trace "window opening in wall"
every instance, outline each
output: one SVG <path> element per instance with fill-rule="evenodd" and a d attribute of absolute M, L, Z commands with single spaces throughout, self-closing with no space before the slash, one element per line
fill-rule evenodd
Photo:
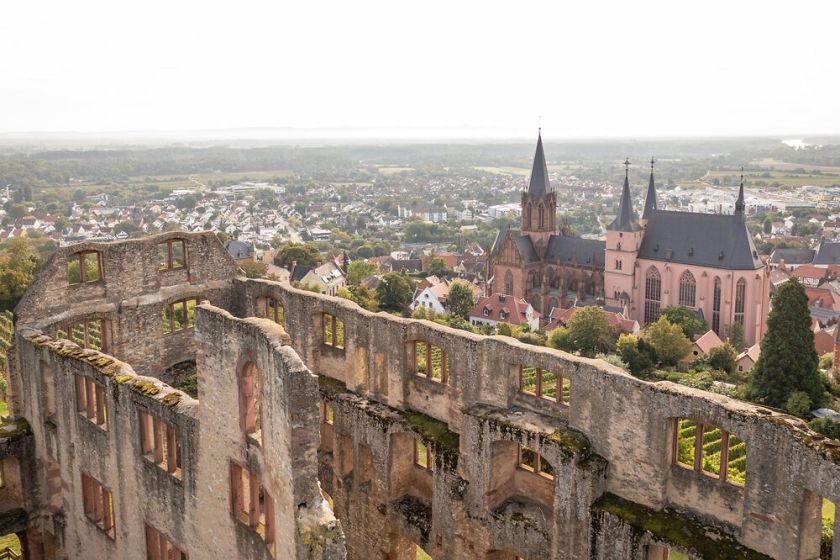
<path fill-rule="evenodd" d="M 274 298 L 268 297 L 266 302 L 267 318 L 268 318 L 281 325 L 285 326 L 285 310 L 282 304 Z"/>
<path fill-rule="evenodd" d="M 248 363 L 242 368 L 239 378 L 240 420 L 240 427 L 245 435 L 253 437 L 257 442 L 261 442 L 261 411 L 262 389 L 261 384 L 262 378 L 260 372 L 253 363 Z"/>
<path fill-rule="evenodd" d="M 735 294 L 734 321 L 742 326 L 744 326 L 744 321 L 745 303 L 746 283 L 742 277 L 736 284 Z"/>
<path fill-rule="evenodd" d="M 107 428 L 107 415 L 103 385 L 87 377 L 75 374 L 75 383 L 77 412 L 92 422 L 106 430 Z"/>
<path fill-rule="evenodd" d="M 76 323 L 72 323 L 61 327 L 56 330 L 56 338 L 63 339 L 68 339 L 83 348 L 90 348 L 99 351 L 104 351 L 105 347 L 103 333 L 103 320 L 99 319 L 92 319 Z"/>
<path fill-rule="evenodd" d="M 690 271 L 687 270 L 683 272 L 680 278 L 679 289 L 679 305 L 693 308 L 695 306 L 696 298 L 696 279 Z"/>
<path fill-rule="evenodd" d="M 180 439 L 176 427 L 162 420 L 157 416 L 144 409 L 138 408 L 138 414 L 140 423 L 141 445 L 141 451 L 145 459 L 176 477 L 180 479 L 182 471 Z"/>
<path fill-rule="evenodd" d="M 431 556 L 421 547 L 415 543 L 415 560 L 433 560 Z"/>
<path fill-rule="evenodd" d="M 712 329 L 716 334 L 720 335 L 721 333 L 720 323 L 721 301 L 721 281 L 719 277 L 715 277 L 713 285 L 713 296 Z"/>
<path fill-rule="evenodd" d="M 101 278 L 101 262 L 100 253 L 93 251 L 85 251 L 68 256 L 67 265 L 67 273 L 68 283 L 71 285 L 98 282 Z"/>
<path fill-rule="evenodd" d="M 4 463 L 5 463 L 1 458 L 0 460 L 0 488 L 4 488 L 6 484 L 5 477 Z"/>
<path fill-rule="evenodd" d="M 334 425 L 334 410 L 332 406 L 323 399 L 321 402 L 321 419 L 322 423 L 330 425 Z"/>
<path fill-rule="evenodd" d="M 544 477 L 550 479 L 554 479 L 554 471 L 553 466 L 538 453 L 524 446 L 519 446 L 518 468 L 522 469 Z"/>
<path fill-rule="evenodd" d="M 345 349 L 345 329 L 344 322 L 332 314 L 323 313 L 323 344 L 329 346 L 339 349 Z"/>
<path fill-rule="evenodd" d="M 661 297 L 661 278 L 659 272 L 655 267 L 651 266 L 646 272 L 645 287 L 645 297 L 644 320 L 645 324 L 655 322 L 659 316 Z"/>
<path fill-rule="evenodd" d="M 450 376 L 450 366 L 448 354 L 439 347 L 424 341 L 415 341 L 415 371 L 416 375 L 444 384 L 448 384 Z"/>
<path fill-rule="evenodd" d="M 646 560 L 689 560 L 688 556 L 682 553 L 664 546 L 658 545 L 649 545 L 647 548 Z"/>
<path fill-rule="evenodd" d="M 81 475 L 83 504 L 84 512 L 87 518 L 105 532 L 110 538 L 115 539 L 113 498 L 111 491 L 105 488 L 102 484 L 92 477 L 82 471 Z"/>
<path fill-rule="evenodd" d="M 415 436 L 414 441 L 414 464 L 421 468 L 430 470 L 432 469 L 433 461 L 432 453 L 429 447 L 419 438 Z"/>
<path fill-rule="evenodd" d="M 195 321 L 195 309 L 198 303 L 197 298 L 191 298 L 168 303 L 163 306 L 162 314 L 163 330 L 165 334 L 194 327 Z"/>
<path fill-rule="evenodd" d="M 274 521 L 274 503 L 272 497 L 261 484 L 260 479 L 246 469 L 235 463 L 230 463 L 231 492 L 231 505 L 232 513 L 239 522 L 255 530 L 272 549 L 272 554 L 275 534 Z"/>
<path fill-rule="evenodd" d="M 569 405 L 570 401 L 570 394 L 571 380 L 557 375 L 550 371 L 544 369 L 531 366 L 520 366 L 519 383 L 521 393 L 537 396 L 551 401 L 558 402 L 565 405 Z"/>
<path fill-rule="evenodd" d="M 747 452 L 746 444 L 736 436 L 713 425 L 700 423 L 687 419 L 677 419 L 675 428 L 674 455 L 676 464 L 681 467 L 703 473 L 709 476 L 740 486 L 745 485 Z"/>
<path fill-rule="evenodd" d="M 187 560 L 187 554 L 181 550 L 163 534 L 150 525 L 146 524 L 145 529 L 147 556 L 147 560 Z"/>
<path fill-rule="evenodd" d="M 173 239 L 158 244 L 159 266 L 160 270 L 183 268 L 185 265 L 185 245 L 184 240 Z"/>

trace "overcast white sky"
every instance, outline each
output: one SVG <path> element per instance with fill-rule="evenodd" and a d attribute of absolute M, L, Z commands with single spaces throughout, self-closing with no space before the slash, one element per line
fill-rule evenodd
<path fill-rule="evenodd" d="M 261 127 L 369 128 L 444 128 L 474 135 L 509 134 L 531 138 L 540 116 L 548 137 L 840 133 L 840 1 L 735 1 L 664 2 L 431 0 L 415 1 L 198 1 L 186 0 L 104 1 L 5 1 L 0 9 L 0 132 L 167 130 Z"/>

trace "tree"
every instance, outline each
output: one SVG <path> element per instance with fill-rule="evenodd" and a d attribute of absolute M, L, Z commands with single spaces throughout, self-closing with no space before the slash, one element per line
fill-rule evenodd
<path fill-rule="evenodd" d="M 430 260 L 428 270 L 429 274 L 436 276 L 441 277 L 445 276 L 448 272 L 445 262 L 442 258 L 435 257 Z"/>
<path fill-rule="evenodd" d="M 313 266 L 323 262 L 323 258 L 316 244 L 288 242 L 280 248 L 274 258 L 274 264 L 281 267 L 290 268 L 295 263 L 299 266 Z"/>
<path fill-rule="evenodd" d="M 709 365 L 716 369 L 730 373 L 734 371 L 737 364 L 738 354 L 733 345 L 727 342 L 722 345 L 708 351 L 707 357 L 709 361 Z"/>
<path fill-rule="evenodd" d="M 786 402 L 785 409 L 792 414 L 799 417 L 803 417 L 811 411 L 812 407 L 812 403 L 811 399 L 807 393 L 803 391 L 796 391 L 789 396 Z"/>
<path fill-rule="evenodd" d="M 696 335 L 701 335 L 708 331 L 708 327 L 706 321 L 698 317 L 692 309 L 682 306 L 667 306 L 660 309 L 660 317 L 664 316 L 673 324 L 679 325 L 682 329 L 685 336 L 692 340 Z"/>
<path fill-rule="evenodd" d="M 772 222 L 769 217 L 764 219 L 763 226 L 763 232 L 766 234 L 770 234 L 772 231 Z"/>
<path fill-rule="evenodd" d="M 379 269 L 376 263 L 367 261 L 352 261 L 347 268 L 347 282 L 351 285 L 358 285 L 363 280 L 379 272 Z"/>
<path fill-rule="evenodd" d="M 825 401 L 825 392 L 818 370 L 819 359 L 815 348 L 807 297 L 804 286 L 793 276 L 778 288 L 767 322 L 767 330 L 761 342 L 761 353 L 753 369 L 747 396 L 752 400 L 781 408 L 787 407 L 789 396 L 798 391 L 803 391 L 810 399 L 812 406 L 821 406 Z"/>
<path fill-rule="evenodd" d="M 469 312 L 475 304 L 474 293 L 471 286 L 468 282 L 461 280 L 455 280 L 450 284 L 446 304 L 447 308 L 450 314 L 465 319 L 469 316 Z"/>
<path fill-rule="evenodd" d="M 739 323 L 736 322 L 729 325 L 727 329 L 727 338 L 737 352 L 743 351 L 746 346 L 746 344 L 743 326 Z"/>
<path fill-rule="evenodd" d="M 617 352 L 632 374 L 637 377 L 644 378 L 651 374 L 654 369 L 656 361 L 655 354 L 650 346 L 642 339 L 628 333 L 624 333 L 619 336 L 616 345 Z"/>
<path fill-rule="evenodd" d="M 380 308 L 387 311 L 405 312 L 412 300 L 414 292 L 414 282 L 404 273 L 391 272 L 384 274 L 376 288 L 376 297 Z"/>
<path fill-rule="evenodd" d="M 815 431 L 824 435 L 830 438 L 840 440 L 840 422 L 826 417 L 815 419 L 809 422 L 808 426 Z"/>
<path fill-rule="evenodd" d="M 244 271 L 247 278 L 264 278 L 268 269 L 268 264 L 251 259 L 240 261 L 238 266 Z"/>
<path fill-rule="evenodd" d="M 577 309 L 572 315 L 567 324 L 570 342 L 574 349 L 579 351 L 583 356 L 592 357 L 599 352 L 606 352 L 613 346 L 615 339 L 613 335 L 614 329 L 610 326 L 607 313 L 595 306 L 588 306 Z"/>
<path fill-rule="evenodd" d="M 0 309 L 10 310 L 15 307 L 34 278 L 39 262 L 38 254 L 29 241 L 25 238 L 14 237 L 0 245 Z"/>
<path fill-rule="evenodd" d="M 646 338 L 655 351 L 661 365 L 666 366 L 675 366 L 690 353 L 692 344 L 690 340 L 686 337 L 682 329 L 679 325 L 673 324 L 665 317 L 660 317 L 657 321 L 651 324 L 647 327 Z"/>
<path fill-rule="evenodd" d="M 572 343 L 570 334 L 567 328 L 562 326 L 559 326 L 551 331 L 548 336 L 547 345 L 549 347 L 569 352 L 575 351 Z"/>

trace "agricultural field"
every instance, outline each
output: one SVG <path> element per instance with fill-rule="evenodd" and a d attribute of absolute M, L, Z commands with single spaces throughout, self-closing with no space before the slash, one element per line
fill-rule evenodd
<path fill-rule="evenodd" d="M 388 176 L 394 175 L 406 172 L 411 172 L 415 169 L 411 167 L 379 167 L 377 170 L 379 174 L 383 175 Z"/>
<path fill-rule="evenodd" d="M 816 186 L 821 187 L 840 186 L 840 169 L 830 168 L 837 169 L 837 173 L 814 173 L 808 168 L 805 173 L 795 173 L 791 171 L 771 170 L 745 171 L 744 175 L 748 187 L 763 186 L 769 186 L 776 183 L 783 187 Z M 740 170 L 716 170 L 707 172 L 701 180 L 711 184 L 716 178 L 722 185 L 736 185 L 740 176 Z M 799 169 L 804 168 L 800 164 Z"/>
<path fill-rule="evenodd" d="M 502 175 L 509 175 L 528 176 L 530 173 L 530 169 L 514 167 L 486 167 L 481 166 L 477 167 L 474 167 L 474 169 L 482 171 L 493 174 Z"/>

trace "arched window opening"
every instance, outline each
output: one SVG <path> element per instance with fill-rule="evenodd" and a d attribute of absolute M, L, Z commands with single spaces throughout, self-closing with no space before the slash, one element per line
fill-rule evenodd
<path fill-rule="evenodd" d="M 712 320 L 712 328 L 715 333 L 719 335 L 721 334 L 720 322 L 721 300 L 721 281 L 719 277 L 715 277 L 713 285 L 713 297 Z"/>
<path fill-rule="evenodd" d="M 679 289 L 679 305 L 689 307 L 695 307 L 696 295 L 696 279 L 690 271 L 687 270 L 683 272 L 680 278 Z"/>
<path fill-rule="evenodd" d="M 261 441 L 261 375 L 254 363 L 250 362 L 243 367 L 239 376 L 239 392 L 240 426 L 244 434 L 252 437 L 259 442 Z"/>
<path fill-rule="evenodd" d="M 647 270 L 645 282 L 645 301 L 644 322 L 647 324 L 654 322 L 658 319 L 661 301 L 661 278 L 659 272 L 655 267 L 652 266 Z"/>
<path fill-rule="evenodd" d="M 513 274 L 509 269 L 505 274 L 505 289 L 504 293 L 507 295 L 513 295 Z"/>
<path fill-rule="evenodd" d="M 736 283 L 735 298 L 735 314 L 734 318 L 735 322 L 743 326 L 744 322 L 745 297 L 746 293 L 746 281 L 742 278 Z"/>
<path fill-rule="evenodd" d="M 540 229 L 544 228 L 544 208 L 541 204 L 538 209 L 539 227 Z"/>

